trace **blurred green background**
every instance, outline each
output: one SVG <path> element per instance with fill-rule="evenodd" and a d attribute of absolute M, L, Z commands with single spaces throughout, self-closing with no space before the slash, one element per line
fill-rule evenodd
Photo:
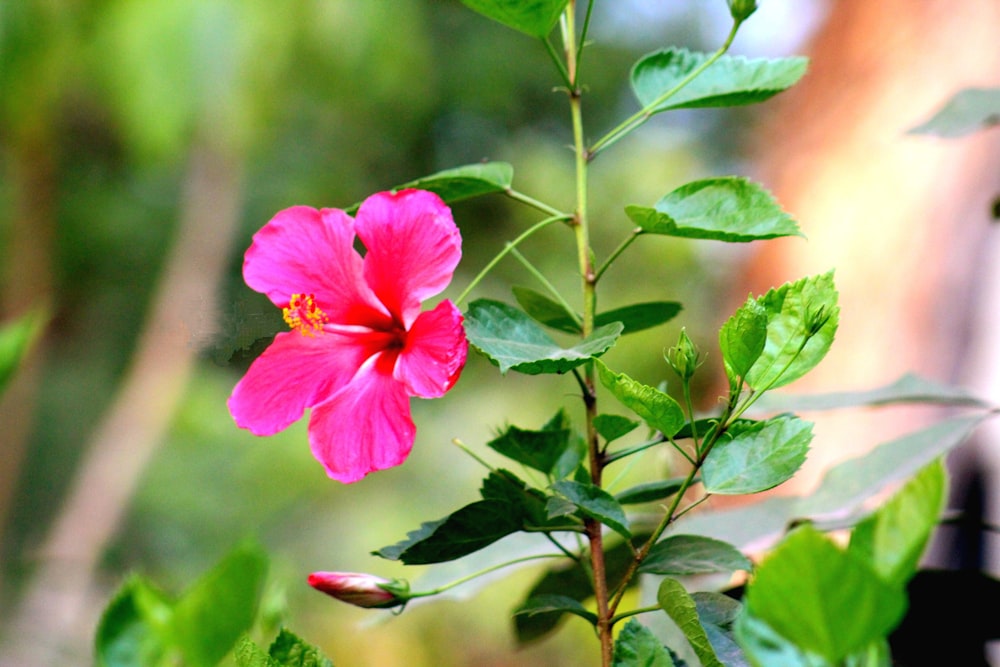
<path fill-rule="evenodd" d="M 141 572 L 176 593 L 245 537 L 260 541 L 273 559 L 265 605 L 271 615 L 319 646 L 339 665 L 588 665 L 596 646 L 583 624 L 570 622 L 556 638 L 520 650 L 512 645 L 509 615 L 536 572 L 527 569 L 467 600 L 414 606 L 399 618 L 345 607 L 307 588 L 304 577 L 312 570 L 352 570 L 415 578 L 416 574 L 368 553 L 475 499 L 482 468 L 450 443 L 457 437 L 477 451 L 506 421 L 536 428 L 561 406 L 579 418 L 571 379 L 504 377 L 473 355 L 457 388 L 442 400 L 413 402 L 418 439 L 408 464 L 347 487 L 329 480 L 308 452 L 304 421 L 277 436 L 260 440 L 235 427 L 224 404 L 235 381 L 283 324 L 275 307 L 241 283 L 241 258 L 252 234 L 277 211 L 290 205 L 347 206 L 369 194 L 435 171 L 485 159 L 512 162 L 515 188 L 557 206 L 572 207 L 571 137 L 565 95 L 540 43 L 474 15 L 455 0 L 106 0 L 0 0 L 0 244 L 3 320 L 48 306 L 49 327 L 0 405 L 0 620 L 5 643 L 50 643 L 58 664 L 88 664 L 88 637 L 107 598 L 128 572 Z M 693 177 L 744 171 L 743 130 L 757 111 L 676 113 L 650 124 L 593 163 L 592 210 L 597 252 L 607 254 L 631 228 L 621 209 L 628 203 L 649 204 Z M 598 2 L 584 63 L 585 119 L 592 140 L 636 109 L 627 86 L 627 71 L 642 53 L 670 45 L 714 51 L 728 30 L 726 0 L 675 1 Z M 718 292 L 738 251 L 665 240 L 635 246 L 606 279 L 605 305 L 652 299 L 681 300 L 686 308 L 674 323 L 633 337 L 629 350 L 611 352 L 616 366 L 653 385 L 667 377 L 660 354 L 683 324 L 694 339 L 710 347 L 719 314 Z M 507 241 L 538 219 L 534 212 L 496 195 L 453 206 L 464 240 L 464 259 L 447 296 L 454 296 Z M 44 575 L 76 580 L 85 600 L 63 633 L 38 625 L 32 635 L 16 624 Z M 734 53 L 780 55 L 806 27 L 818 4 L 787 21 L 783 3 L 772 2 L 735 42 Z M 573 238 L 564 228 L 551 228 L 526 245 L 523 252 L 569 295 L 576 294 Z M 535 286 L 514 261 L 505 261 L 475 295 L 508 299 L 513 284 Z"/>

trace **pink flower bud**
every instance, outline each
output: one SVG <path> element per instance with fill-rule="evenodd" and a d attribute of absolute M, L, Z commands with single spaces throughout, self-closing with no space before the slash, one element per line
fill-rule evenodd
<path fill-rule="evenodd" d="M 363 573 L 333 572 L 314 572 L 308 576 L 308 584 L 316 589 L 344 602 L 365 608 L 389 608 L 405 604 L 409 598 L 407 582 L 399 580 L 389 580 Z"/>

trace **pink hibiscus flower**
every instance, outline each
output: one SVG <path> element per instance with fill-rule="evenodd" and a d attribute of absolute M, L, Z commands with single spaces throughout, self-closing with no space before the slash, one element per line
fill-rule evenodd
<path fill-rule="evenodd" d="M 419 190 L 377 193 L 363 202 L 353 219 L 342 210 L 298 206 L 281 211 L 254 235 L 242 268 L 246 283 L 281 308 L 292 331 L 279 333 L 236 386 L 227 404 L 237 424 L 259 436 L 280 432 L 311 408 L 308 431 L 311 449 L 330 477 L 345 482 L 357 481 L 369 473 L 401 464 L 412 449 L 415 433 L 408 399 L 442 397 L 455 383 L 466 361 L 467 347 L 460 310 L 448 299 L 427 311 L 421 311 L 421 302 L 441 292 L 449 283 L 461 256 L 461 236 L 448 208 L 436 194 Z M 356 235 L 368 250 L 363 258 L 353 247 Z"/>

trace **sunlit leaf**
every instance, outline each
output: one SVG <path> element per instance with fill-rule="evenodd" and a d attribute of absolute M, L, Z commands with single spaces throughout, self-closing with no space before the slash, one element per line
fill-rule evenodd
<path fill-rule="evenodd" d="M 250 630 L 255 620 L 267 568 L 267 558 L 257 546 L 245 546 L 235 550 L 191 586 L 176 603 L 172 619 L 173 632 L 188 665 L 197 666 L 214 666 L 231 650 L 239 637 Z"/>
<path fill-rule="evenodd" d="M 568 0 L 461 0 L 467 7 L 485 16 L 506 26 L 535 37 L 545 37 L 551 32 Z"/>
<path fill-rule="evenodd" d="M 137 576 L 132 576 L 124 583 L 106 607 L 101 617 L 95 637 L 95 659 L 98 667 L 138 667 L 158 664 L 173 642 L 168 622 L 173 612 L 173 603 L 149 582 Z"/>
<path fill-rule="evenodd" d="M 749 60 L 743 57 L 723 56 L 694 79 L 667 99 L 652 109 L 653 113 L 675 108 L 715 107 L 745 105 L 764 101 L 790 87 L 804 75 L 809 60 L 802 57 Z M 674 89 L 709 58 L 708 54 L 691 52 L 684 49 L 671 48 L 648 54 L 636 63 L 631 74 L 631 85 L 643 108 L 651 105 L 662 95 Z"/>
<path fill-rule="evenodd" d="M 237 667 L 333 667 L 333 663 L 328 659 L 315 647 L 309 644 L 288 630 L 282 629 L 269 648 L 267 654 L 248 637 L 244 637 L 238 645 L 235 654 Z"/>
<path fill-rule="evenodd" d="M 909 130 L 908 134 L 927 134 L 950 138 L 962 136 L 1000 124 L 1000 88 L 966 88 L 957 93 L 925 122 Z"/>
<path fill-rule="evenodd" d="M 834 663 L 817 654 L 803 649 L 779 634 L 762 620 L 748 613 L 739 615 L 735 625 L 735 634 L 744 653 L 752 659 L 754 667 L 834 667 L 841 665 L 848 667 L 893 667 L 894 663 L 889 648 L 888 642 L 884 640 L 877 640 L 851 654 L 842 661 Z"/>
<path fill-rule="evenodd" d="M 801 234 L 795 221 L 781 209 L 771 194 L 752 181 L 738 177 L 723 177 L 690 182 L 664 196 L 652 207 L 629 205 L 625 210 L 628 217 L 646 233 L 686 238 L 738 242 L 746 242 Z"/>
<path fill-rule="evenodd" d="M 596 328 L 592 334 L 573 347 L 562 348 L 533 320 L 522 311 L 501 302 L 484 299 L 480 299 L 471 303 L 465 319 L 466 333 L 471 344 L 495 364 L 504 373 L 512 369 L 526 374 L 559 373 L 569 371 L 604 353 L 614 345 L 623 330 L 621 324 L 615 323 Z"/>
<path fill-rule="evenodd" d="M 657 600 L 663 609 L 677 625 L 683 633 L 697 656 L 703 667 L 726 667 L 718 659 L 699 619 L 696 606 L 694 601 L 681 583 L 675 579 L 666 576 L 660 584 L 657 595 Z"/>
<path fill-rule="evenodd" d="M 607 389 L 626 407 L 632 410 L 652 428 L 668 436 L 673 436 L 685 423 L 684 413 L 677 401 L 667 394 L 657 389 L 641 383 L 622 373 L 615 373 L 599 360 L 596 365 L 600 382 Z"/>
<path fill-rule="evenodd" d="M 776 632 L 801 648 L 815 653 L 836 664 L 849 655 L 877 641 L 883 640 L 902 618 L 906 608 L 906 596 L 903 587 L 887 583 L 863 560 L 841 549 L 823 534 L 807 524 L 794 530 L 760 563 L 746 593 L 746 603 L 751 614 L 761 619 Z"/>
<path fill-rule="evenodd" d="M 653 632 L 633 617 L 623 627 L 615 641 L 612 667 L 674 667 L 675 663 L 670 654 Z"/>
<path fill-rule="evenodd" d="M 585 484 L 571 480 L 561 480 L 552 485 L 553 490 L 577 506 L 582 513 L 600 522 L 626 538 L 631 537 L 628 519 L 617 500 L 606 491 L 592 484 Z"/>
<path fill-rule="evenodd" d="M 856 526 L 851 536 L 849 551 L 870 563 L 884 580 L 902 586 L 915 573 L 931 534 L 937 526 L 947 498 L 947 474 L 942 460 L 938 459 L 912 477 L 906 484 L 872 514 Z"/>
<path fill-rule="evenodd" d="M 698 535 L 672 535 L 657 542 L 650 550 L 639 569 L 643 573 L 679 576 L 686 575 L 735 572 L 741 570 L 749 571 L 753 568 L 751 561 L 732 545 L 722 541 Z"/>
<path fill-rule="evenodd" d="M 702 470 L 702 478 L 707 493 L 732 495 L 757 493 L 774 487 L 791 478 L 804 462 L 812 439 L 812 424 L 794 416 L 782 415 L 769 420 L 748 425 L 734 425 L 720 438 L 706 458 Z"/>
<path fill-rule="evenodd" d="M 764 350 L 744 378 L 750 386 L 759 390 L 784 386 L 803 376 L 823 359 L 832 344 L 839 323 L 839 310 L 832 272 L 805 278 L 771 290 L 757 300 L 767 313 L 767 339 Z"/>
<path fill-rule="evenodd" d="M 719 341 L 726 373 L 733 385 L 738 378 L 744 377 L 763 352 L 767 338 L 767 312 L 764 307 L 750 296 L 747 301 L 727 320 L 720 330 Z"/>

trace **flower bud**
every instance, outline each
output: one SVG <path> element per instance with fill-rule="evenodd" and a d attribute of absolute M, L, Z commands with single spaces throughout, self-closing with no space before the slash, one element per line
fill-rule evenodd
<path fill-rule="evenodd" d="M 390 608 L 405 604 L 409 599 L 409 584 L 405 581 L 396 579 L 388 580 L 368 574 L 341 572 L 314 572 L 308 576 L 308 584 L 316 589 L 344 602 L 365 608 Z"/>
<path fill-rule="evenodd" d="M 700 364 L 699 353 L 694 344 L 682 328 L 677 345 L 669 349 L 664 355 L 667 362 L 682 380 L 687 380 L 691 378 Z"/>
<path fill-rule="evenodd" d="M 727 0 L 730 9 L 731 15 L 735 21 L 742 22 L 757 10 L 757 5 L 756 0 Z"/>

